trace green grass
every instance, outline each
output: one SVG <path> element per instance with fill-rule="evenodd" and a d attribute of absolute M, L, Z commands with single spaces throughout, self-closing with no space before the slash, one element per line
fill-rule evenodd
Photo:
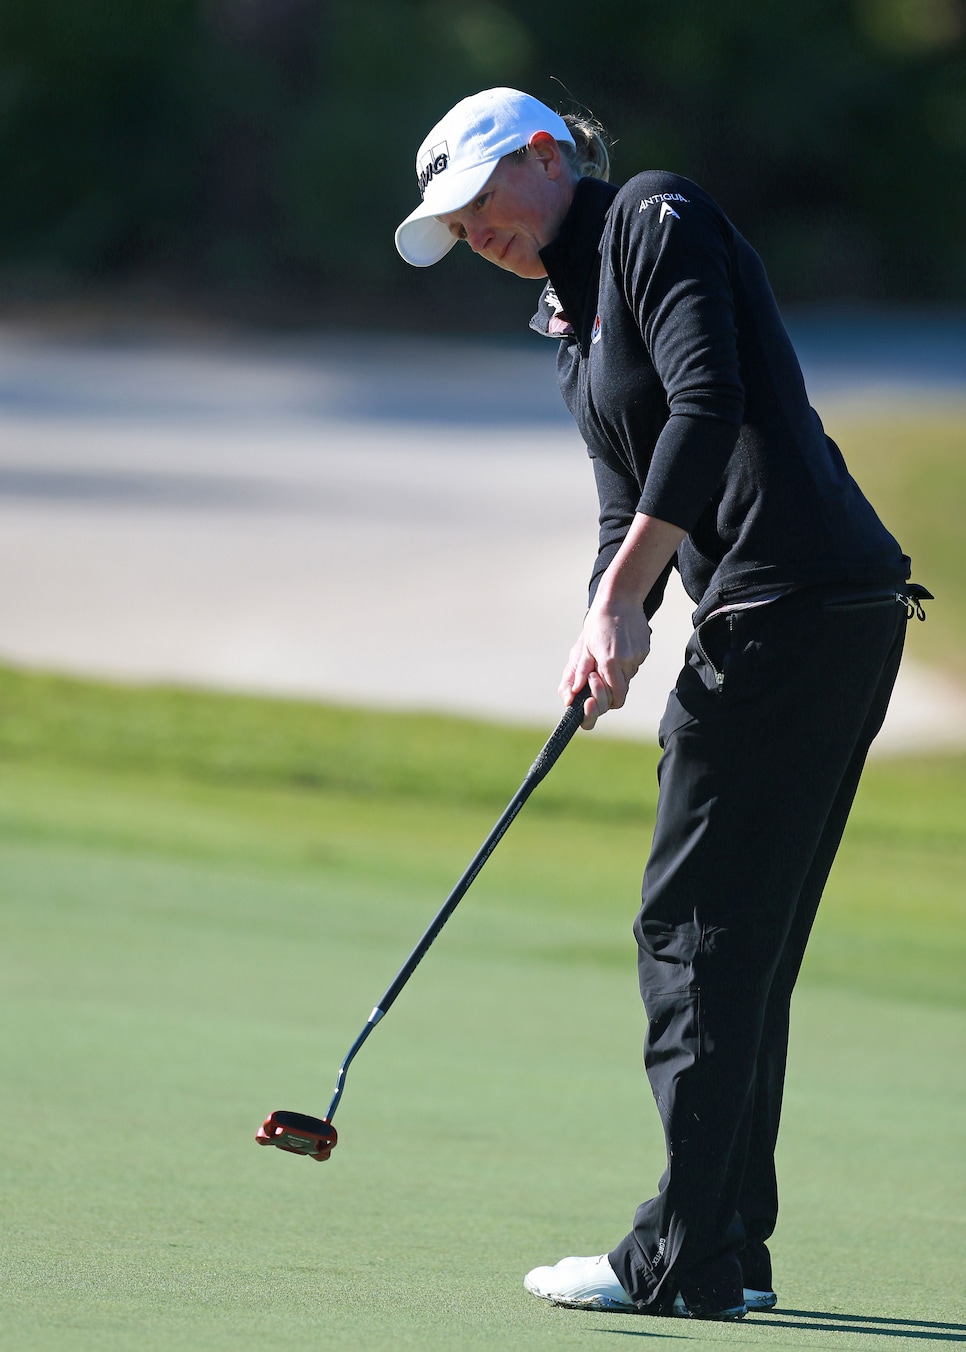
<path fill-rule="evenodd" d="M 847 405 L 835 409 L 826 420 L 827 429 L 840 445 L 851 470 L 880 515 L 913 560 L 913 579 L 925 585 L 937 598 L 928 607 L 929 621 L 914 634 L 916 656 L 947 668 L 961 679 L 966 679 L 966 551 L 963 547 L 962 506 L 966 499 L 966 405 L 952 404 L 875 417 Z"/>
<path fill-rule="evenodd" d="M 961 1261 L 964 1008 L 962 924 L 966 761 L 954 757 L 870 766 L 797 995 L 782 1158 L 784 1217 L 774 1246 L 783 1313 L 732 1328 L 554 1312 L 524 1295 L 520 1278 L 531 1264 L 612 1245 L 662 1169 L 662 1142 L 639 1062 L 643 1030 L 629 933 L 653 807 L 653 752 L 580 736 L 538 791 L 351 1072 L 334 1157 L 324 1166 L 256 1148 L 252 1132 L 271 1107 L 324 1112 L 338 1065 L 373 1005 L 522 777 L 545 733 L 179 692 L 128 689 L 0 672 L 0 1078 L 6 1093 L 0 1346 L 13 1352 L 336 1349 L 597 1348 L 646 1337 L 710 1344 L 879 1348 L 966 1334 Z"/>
<path fill-rule="evenodd" d="M 175 688 L 146 690 L 0 668 L 0 758 L 39 764 L 147 772 L 213 785 L 378 795 L 502 807 L 508 798 L 507 783 L 516 788 L 541 743 L 529 729 L 498 729 L 466 719 L 373 712 L 301 702 L 225 696 Z M 540 792 L 541 810 L 562 809 L 601 816 L 635 815 L 657 802 L 653 777 L 641 776 L 637 750 L 582 738 L 579 753 L 562 761 Z"/>

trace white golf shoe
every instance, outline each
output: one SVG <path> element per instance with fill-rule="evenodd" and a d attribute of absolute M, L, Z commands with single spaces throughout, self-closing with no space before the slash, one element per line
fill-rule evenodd
<path fill-rule="evenodd" d="M 555 1265 L 535 1268 L 525 1276 L 524 1285 L 528 1292 L 555 1305 L 568 1308 L 614 1312 L 643 1313 L 623 1288 L 605 1255 L 588 1257 L 567 1257 Z M 672 1318 L 701 1318 L 723 1321 L 741 1320 L 749 1310 L 769 1310 L 778 1302 L 774 1292 L 744 1289 L 743 1304 L 702 1316 L 693 1316 L 680 1293 L 676 1296 L 669 1312 Z"/>
<path fill-rule="evenodd" d="M 777 1305 L 777 1294 L 772 1290 L 759 1290 L 744 1288 L 743 1293 L 744 1303 L 749 1311 L 770 1311 Z"/>
<path fill-rule="evenodd" d="M 555 1265 L 535 1268 L 524 1278 L 524 1286 L 528 1292 L 555 1305 L 577 1309 L 637 1313 L 638 1308 L 623 1288 L 610 1265 L 606 1255 L 590 1257 L 567 1257 Z"/>
<path fill-rule="evenodd" d="M 672 1317 L 724 1322 L 736 1321 L 744 1318 L 749 1308 L 746 1302 L 736 1306 L 701 1315 L 695 1315 L 687 1306 L 680 1291 L 675 1297 L 670 1312 Z"/>

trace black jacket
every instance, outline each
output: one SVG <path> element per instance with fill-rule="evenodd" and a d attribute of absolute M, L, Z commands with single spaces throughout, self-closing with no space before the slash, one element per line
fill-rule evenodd
<path fill-rule="evenodd" d="M 760 260 L 710 197 L 691 181 L 668 173 L 647 171 L 620 188 L 592 179 L 581 180 L 559 236 L 540 252 L 550 278 L 531 326 L 544 333 L 559 305 L 574 329 L 560 340 L 558 375 L 561 391 L 593 458 L 600 500 L 600 549 L 591 580 L 591 595 L 638 510 L 688 530 L 676 559 L 686 591 L 696 604 L 695 623 L 723 603 L 810 584 L 898 587 L 909 575 L 909 562 L 849 475 L 841 454 L 808 402 L 802 375 Z M 663 580 L 645 606 L 652 615 L 663 594 Z"/>

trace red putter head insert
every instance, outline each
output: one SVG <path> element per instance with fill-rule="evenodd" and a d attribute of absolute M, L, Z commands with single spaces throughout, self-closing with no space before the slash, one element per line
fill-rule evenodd
<path fill-rule="evenodd" d="M 256 1133 L 256 1141 L 262 1145 L 271 1145 L 288 1152 L 308 1156 L 320 1162 L 328 1159 L 338 1140 L 336 1129 L 329 1121 L 291 1111 L 276 1111 L 270 1115 Z"/>

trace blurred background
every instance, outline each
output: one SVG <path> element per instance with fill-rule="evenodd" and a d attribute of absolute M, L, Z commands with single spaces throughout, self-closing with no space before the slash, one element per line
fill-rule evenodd
<path fill-rule="evenodd" d="M 512 279 L 479 274 L 469 258 L 419 277 L 401 263 L 389 243 L 394 226 L 416 201 L 412 161 L 423 134 L 460 96 L 494 84 L 515 84 L 555 106 L 588 106 L 616 136 L 615 173 L 624 179 L 644 167 L 673 169 L 703 183 L 763 254 L 782 302 L 965 303 L 966 290 L 966 14 L 962 0 L 694 0 L 673 6 L 632 0 L 601 0 L 592 8 L 567 0 L 240 0 L 6 0 L 0 11 L 0 257 L 7 296 L 32 298 L 87 286 L 186 303 L 238 317 L 371 327 L 500 329 L 519 309 Z"/>
<path fill-rule="evenodd" d="M 0 653 L 18 663 L 86 672 L 543 719 L 555 714 L 557 673 L 580 621 L 596 529 L 590 471 L 554 388 L 552 347 L 525 328 L 540 288 L 486 267 L 459 249 L 434 269 L 411 269 L 396 256 L 391 232 L 417 201 L 412 159 L 420 139 L 458 97 L 495 83 L 517 84 L 558 108 L 587 107 L 612 131 L 617 180 L 648 166 L 670 168 L 703 182 L 763 255 L 804 364 L 810 392 L 854 470 L 942 603 L 911 652 L 916 708 L 942 742 L 965 733 L 966 617 L 953 599 L 963 575 L 955 502 L 962 487 L 966 374 L 966 4 L 961 0 L 691 0 L 677 4 L 558 0 L 5 0 L 0 26 Z M 640 709 L 612 731 L 653 731 L 688 628 L 688 602 L 678 594 L 660 617 L 670 628 L 638 683 Z"/>

